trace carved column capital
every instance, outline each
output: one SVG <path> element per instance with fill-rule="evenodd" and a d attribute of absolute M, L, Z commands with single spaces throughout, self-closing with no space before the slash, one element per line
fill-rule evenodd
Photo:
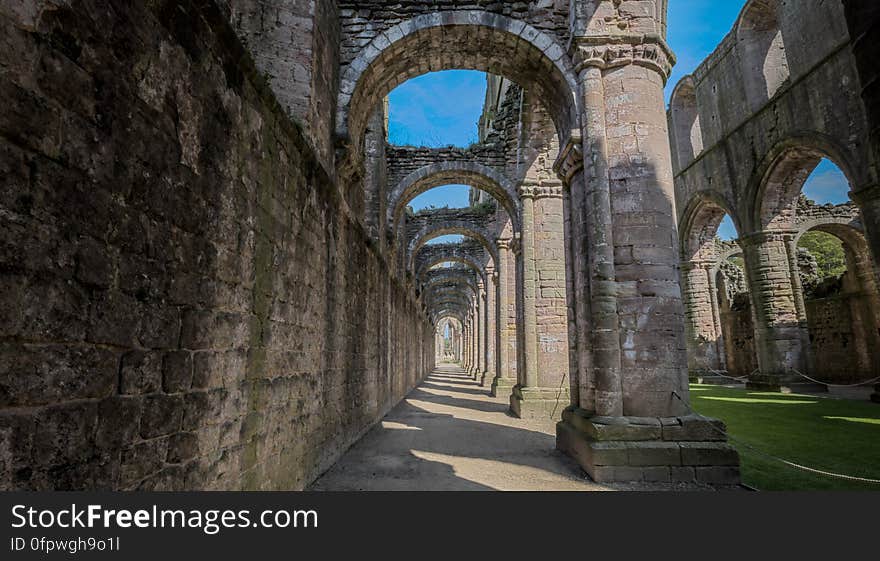
<path fill-rule="evenodd" d="M 563 198 L 563 185 L 561 182 L 553 181 L 527 182 L 522 184 L 519 188 L 519 194 L 521 199 L 533 199 L 531 200 L 546 198 Z"/>
<path fill-rule="evenodd" d="M 675 62 L 675 56 L 665 40 L 659 34 L 643 35 L 597 35 L 577 38 L 572 46 L 574 60 L 578 72 L 590 67 L 595 67 L 603 70 L 633 64 L 653 69 L 663 77 L 664 83 L 668 80 Z"/>
<path fill-rule="evenodd" d="M 556 161 L 552 167 L 558 176 L 564 183 L 566 187 L 570 187 L 573 176 L 584 169 L 584 165 L 582 147 L 582 139 L 580 135 L 573 134 L 568 140 L 566 144 L 560 151 Z"/>
<path fill-rule="evenodd" d="M 764 230 L 742 235 L 738 240 L 740 246 L 744 248 L 753 246 L 772 241 L 786 241 L 794 238 L 797 234 L 797 230 Z"/>

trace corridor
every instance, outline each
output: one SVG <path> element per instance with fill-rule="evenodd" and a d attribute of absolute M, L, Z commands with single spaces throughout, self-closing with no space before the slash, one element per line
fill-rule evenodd
<path fill-rule="evenodd" d="M 342 457 L 332 469 L 314 483 L 312 490 L 348 491 L 363 490 L 443 490 L 454 491 L 487 490 L 586 491 L 612 489 L 591 482 L 576 463 L 555 449 L 555 421 L 527 421 L 509 416 L 507 398 L 490 398 L 488 392 L 457 366 L 441 365 Z"/>

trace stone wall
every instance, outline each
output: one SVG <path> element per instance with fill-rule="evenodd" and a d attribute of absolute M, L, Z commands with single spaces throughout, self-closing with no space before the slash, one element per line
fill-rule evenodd
<path fill-rule="evenodd" d="M 748 376 L 758 367 L 756 358 L 754 329 L 750 304 L 747 297 L 738 299 L 736 303 L 731 307 L 727 301 L 721 304 L 720 315 L 724 337 L 725 363 L 728 375 L 737 378 L 743 378 Z"/>
<path fill-rule="evenodd" d="M 504 171 L 507 159 L 506 153 L 503 147 L 497 144 L 489 143 L 487 144 L 477 144 L 468 148 L 447 147 L 443 148 L 416 147 L 406 146 L 388 146 L 387 153 L 388 185 L 392 188 L 397 185 L 411 173 L 424 167 L 439 163 L 477 163 L 494 169 L 500 172 Z"/>
<path fill-rule="evenodd" d="M 443 0 L 439 2 L 427 2 L 415 0 L 342 0 L 338 2 L 342 23 L 342 40 L 341 59 L 344 65 L 350 63 L 369 42 L 379 34 L 406 20 L 441 10 L 473 10 L 477 9 L 491 13 L 495 13 L 528 22 L 535 27 L 553 33 L 563 45 L 569 34 L 569 5 L 572 0 L 553 0 L 507 1 L 501 2 L 481 0 Z"/>
<path fill-rule="evenodd" d="M 756 177 L 782 144 L 821 150 L 846 172 L 854 190 L 873 179 L 868 164 L 867 125 L 841 3 L 818 0 L 802 0 L 795 3 L 768 2 L 781 5 L 777 23 L 788 57 L 790 76 L 773 95 L 760 104 L 750 103 L 744 89 L 753 70 L 748 61 L 758 55 L 746 51 L 746 43 L 738 39 L 738 28 L 734 29 L 699 67 L 678 86 L 671 102 L 670 125 L 674 153 L 680 153 L 689 139 L 676 137 L 675 131 L 692 129 L 677 121 L 677 110 L 687 103 L 696 103 L 692 116 L 698 119 L 701 150 L 685 160 L 674 158 L 677 204 L 681 219 L 698 193 L 713 193 L 746 234 L 761 226 L 751 222 L 761 201 L 755 183 Z M 681 86 L 690 80 L 694 94 L 680 99 Z"/>
<path fill-rule="evenodd" d="M 807 312 L 811 341 L 813 346 L 814 360 L 825 381 L 839 383 L 857 383 L 871 378 L 871 365 L 860 364 L 860 354 L 856 348 L 859 335 L 851 311 L 852 306 L 861 304 L 858 296 L 844 294 L 832 297 L 806 301 Z"/>
<path fill-rule="evenodd" d="M 279 102 L 291 118 L 303 124 L 310 142 L 317 151 L 319 160 L 327 170 L 333 170 L 333 133 L 338 73 L 340 35 L 339 16 L 335 0 L 232 0 L 219 3 L 253 57 L 258 70 L 268 81 Z"/>
<path fill-rule="evenodd" d="M 308 133 L 291 123 L 215 4 L 189 1 L 118 4 L 87 1 L 22 3 L 30 10 L 0 6 L 0 91 L 0 296 L 5 312 L 0 320 L 0 489 L 301 489 L 315 478 L 421 378 L 433 361 L 433 330 L 413 293 L 390 279 L 382 256 L 368 245 L 368 236 L 309 146 Z"/>

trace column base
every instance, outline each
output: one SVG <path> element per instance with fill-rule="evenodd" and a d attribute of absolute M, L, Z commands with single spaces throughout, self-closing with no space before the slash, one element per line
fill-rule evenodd
<path fill-rule="evenodd" d="M 745 388 L 760 391 L 787 393 L 823 393 L 828 392 L 828 387 L 823 384 L 810 382 L 803 378 L 789 375 L 759 374 L 750 375 Z"/>
<path fill-rule="evenodd" d="M 506 397 L 512 394 L 513 389 L 516 384 L 515 380 L 503 378 L 504 377 L 495 377 L 492 382 L 490 395 L 493 397 Z"/>
<path fill-rule="evenodd" d="M 564 409 L 570 405 L 570 395 L 568 386 L 559 389 L 551 388 L 529 388 L 515 385 L 510 396 L 510 410 L 513 415 L 519 418 L 528 419 L 544 418 L 551 417 L 557 419 Z"/>
<path fill-rule="evenodd" d="M 494 377 L 489 371 L 483 371 L 479 381 L 481 386 L 486 388 L 490 384 Z"/>
<path fill-rule="evenodd" d="M 557 424 L 556 448 L 575 459 L 594 481 L 602 483 L 623 482 L 642 482 L 669 483 L 673 482 L 702 483 L 714 485 L 738 485 L 740 481 L 740 464 L 738 451 L 726 442 L 726 437 L 717 429 L 725 430 L 722 422 L 693 415 L 667 418 L 621 417 L 598 417 L 580 409 L 570 407 L 563 412 L 563 420 Z"/>

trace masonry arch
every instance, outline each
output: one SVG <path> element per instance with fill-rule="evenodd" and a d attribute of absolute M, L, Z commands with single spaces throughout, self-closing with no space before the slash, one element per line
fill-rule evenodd
<path fill-rule="evenodd" d="M 731 205 L 720 195 L 711 191 L 704 191 L 696 194 L 690 201 L 685 210 L 680 233 L 682 261 L 682 285 L 685 308 L 688 364 L 690 377 L 697 380 L 714 377 L 720 372 L 728 370 L 729 362 L 726 342 L 730 339 L 731 323 L 725 320 L 724 312 L 729 310 L 728 286 L 719 255 L 728 248 L 718 239 L 718 230 L 725 216 L 731 216 L 738 231 L 737 220 L 731 211 Z M 735 241 L 726 245 L 736 247 Z"/>
<path fill-rule="evenodd" d="M 455 162 L 439 162 L 421 168 L 411 173 L 397 184 L 388 196 L 388 223 L 396 226 L 406 207 L 414 198 L 432 189 L 449 184 L 464 184 L 486 192 L 497 200 L 507 212 L 517 232 L 519 227 L 519 201 L 515 184 L 501 173 L 490 167 L 479 163 Z"/>
<path fill-rule="evenodd" d="M 780 0 L 750 0 L 745 6 L 735 27 L 744 88 L 749 107 L 753 110 L 757 110 L 775 96 L 790 80 L 791 75 L 785 42 L 780 23 Z"/>
<path fill-rule="evenodd" d="M 686 168 L 702 153 L 704 147 L 701 126 L 694 81 L 693 76 L 687 76 L 679 82 L 672 94 L 670 106 L 672 125 L 672 133 L 675 139 L 676 155 L 679 170 Z"/>
<path fill-rule="evenodd" d="M 474 272 L 478 279 L 483 279 L 485 274 L 483 264 L 473 257 L 468 251 L 454 247 L 450 247 L 441 252 L 436 254 L 420 263 L 417 262 L 417 268 L 414 277 L 421 281 L 429 270 L 438 265 L 445 263 L 456 263 L 464 266 L 470 269 Z"/>
<path fill-rule="evenodd" d="M 713 191 L 701 191 L 694 194 L 688 202 L 684 211 L 679 231 L 683 261 L 700 260 L 715 260 L 717 256 L 714 241 L 719 227 L 725 216 L 730 216 L 738 232 L 742 231 L 739 218 L 733 210 L 733 206 L 726 200 L 724 196 Z"/>
<path fill-rule="evenodd" d="M 872 259 L 867 239 L 857 223 L 833 218 L 825 222 L 815 220 L 802 224 L 797 236 L 799 252 L 810 247 L 803 243 L 808 235 L 823 234 L 826 239 L 837 239 L 842 246 L 845 259 L 845 272 L 815 271 L 817 265 L 814 255 L 811 263 L 801 263 L 802 285 L 806 320 L 816 372 L 823 381 L 842 384 L 855 383 L 880 376 L 880 293 L 877 286 L 875 265 Z M 822 240 L 821 235 L 813 238 L 814 243 Z"/>
<path fill-rule="evenodd" d="M 746 201 L 752 205 L 748 212 L 750 227 L 753 231 L 795 229 L 795 218 L 797 214 L 797 203 L 805 183 L 822 159 L 826 158 L 836 165 L 846 177 L 851 190 L 856 186 L 862 184 L 865 173 L 854 163 L 860 160 L 854 156 L 846 145 L 825 134 L 812 132 L 792 136 L 774 146 L 759 165 L 751 180 Z"/>
<path fill-rule="evenodd" d="M 396 86 L 411 78 L 430 72 L 453 69 L 473 69 L 504 76 L 537 93 L 551 109 L 560 139 L 568 139 L 579 126 L 576 76 L 563 46 L 549 35 L 524 22 L 497 14 L 476 10 L 466 11 L 442 11 L 421 15 L 393 26 L 373 39 L 348 66 L 341 77 L 336 119 L 337 137 L 349 143 L 355 154 L 360 153 L 365 127 L 373 107 Z"/>
<path fill-rule="evenodd" d="M 464 220 L 451 220 L 438 224 L 427 225 L 413 236 L 408 245 L 407 250 L 409 257 L 408 268 L 412 270 L 417 252 L 432 240 L 447 235 L 460 235 L 478 241 L 485 249 L 491 258 L 492 263 L 497 263 L 498 250 L 494 242 L 492 233 L 476 225 Z"/>

